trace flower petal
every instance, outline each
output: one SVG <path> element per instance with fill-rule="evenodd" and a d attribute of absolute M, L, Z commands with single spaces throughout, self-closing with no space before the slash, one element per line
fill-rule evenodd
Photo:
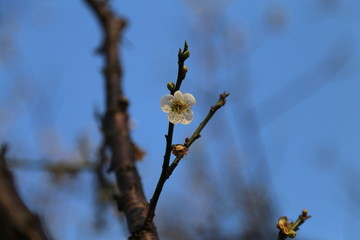
<path fill-rule="evenodd" d="M 184 96 L 180 91 L 176 91 L 174 94 L 174 101 L 181 101 L 184 97 Z"/>
<path fill-rule="evenodd" d="M 184 93 L 184 98 L 187 104 L 189 104 L 191 106 L 195 104 L 196 102 L 196 101 L 193 95 L 188 93 L 186 93 L 185 95 Z"/>
<path fill-rule="evenodd" d="M 173 98 L 174 97 L 170 94 L 167 94 L 163 96 L 160 101 L 160 106 L 162 111 L 168 113 L 171 111 L 171 106 Z"/>
<path fill-rule="evenodd" d="M 170 112 L 168 115 L 168 119 L 171 123 L 175 124 L 179 123 L 183 120 L 183 116 L 180 114 L 174 112 Z"/>
<path fill-rule="evenodd" d="M 194 115 L 192 110 L 190 109 L 188 109 L 182 113 L 182 118 L 181 123 L 184 124 L 190 124 L 188 123 L 192 122 Z"/>

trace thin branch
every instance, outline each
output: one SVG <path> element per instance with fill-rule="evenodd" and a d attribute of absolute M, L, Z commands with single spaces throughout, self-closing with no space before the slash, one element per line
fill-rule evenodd
<path fill-rule="evenodd" d="M 119 51 L 118 44 L 121 39 L 123 30 L 126 25 L 126 21 L 122 18 L 115 16 L 107 1 L 89 0 L 84 0 L 93 11 L 99 22 L 103 31 L 104 39 L 99 51 L 105 57 L 104 75 L 106 95 L 106 112 L 103 117 L 103 136 L 111 153 L 111 162 L 109 170 L 115 172 L 119 193 L 118 203 L 120 208 L 124 213 L 127 220 L 128 228 L 132 235 L 129 239 L 155 240 L 159 238 L 153 223 L 145 231 L 142 227 L 148 211 L 148 204 L 145 198 L 140 178 L 135 163 L 134 145 L 131 140 L 129 126 L 127 108 L 128 102 L 123 93 L 122 86 L 122 69 L 119 57 Z"/>
<path fill-rule="evenodd" d="M 158 182 L 152 197 L 150 201 L 149 208 L 145 221 L 144 226 L 145 229 L 150 227 L 152 222 L 155 215 L 155 211 L 159 198 L 161 192 L 164 185 L 163 180 L 167 178 L 167 173 L 169 166 L 172 148 L 172 143 L 174 127 L 173 123 L 169 122 L 168 127 L 168 132 L 165 136 L 166 140 L 166 147 L 163 162 L 162 171 L 159 178 Z M 187 42 L 185 41 L 184 45 L 184 49 L 179 48 L 178 59 L 178 71 L 176 85 L 171 82 L 167 84 L 171 94 L 173 96 L 175 92 L 180 89 L 183 80 L 186 78 L 187 68 L 184 64 L 186 60 L 190 55 Z"/>
<path fill-rule="evenodd" d="M 150 203 L 149 214 L 148 212 L 147 218 L 145 222 L 145 228 L 147 223 L 151 223 L 155 215 L 155 209 L 165 183 L 172 173 L 180 161 L 183 157 L 183 155 L 176 157 L 170 166 L 168 165 L 163 166 L 163 170 L 158 182 L 154 193 Z M 219 99 L 216 104 L 211 107 L 209 112 L 202 122 L 200 124 L 191 137 L 185 140 L 184 146 L 187 150 L 191 146 L 194 141 L 200 137 L 200 133 L 201 131 L 212 117 L 217 110 L 224 106 L 226 102 L 226 97 L 230 95 L 224 92 L 224 93 L 220 95 Z M 168 152 L 169 156 L 165 154 L 164 159 L 164 163 L 169 161 L 169 159 L 165 159 L 165 156 L 170 158 L 171 150 Z"/>
<path fill-rule="evenodd" d="M 189 148 L 193 143 L 195 141 L 201 136 L 200 134 L 202 130 L 218 109 L 225 105 L 226 101 L 226 96 L 227 98 L 230 94 L 225 92 L 220 95 L 218 100 L 215 105 L 211 106 L 210 110 L 206 117 L 204 119 L 199 125 L 190 138 L 185 139 L 184 147 Z M 182 157 L 177 156 L 173 161 L 168 170 L 167 174 L 167 178 L 169 178 L 172 173 L 182 158 Z"/>
<path fill-rule="evenodd" d="M 46 240 L 51 239 L 47 232 L 45 230 L 38 216 L 30 211 L 22 200 L 18 193 L 14 182 L 12 173 L 8 169 L 5 157 L 7 149 L 6 145 L 1 145 L 0 162 L 0 239 L 17 239 L 21 240 L 25 239 L 38 240 Z"/>
<path fill-rule="evenodd" d="M 175 88 L 171 93 L 173 95 L 176 91 L 180 89 L 182 83 L 186 76 L 187 71 L 187 67 L 184 64 L 186 59 L 190 57 L 190 52 L 188 49 L 188 45 L 186 41 L 185 41 L 183 51 L 181 48 L 179 49 L 178 58 L 178 74 L 176 83 Z"/>

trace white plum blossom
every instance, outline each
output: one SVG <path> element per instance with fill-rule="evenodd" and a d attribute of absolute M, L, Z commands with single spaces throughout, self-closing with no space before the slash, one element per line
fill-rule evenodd
<path fill-rule="evenodd" d="M 168 119 L 171 123 L 175 124 L 180 123 L 184 124 L 188 124 L 193 120 L 193 116 L 194 116 L 193 112 L 190 107 L 196 103 L 194 96 L 188 93 L 184 94 L 183 94 L 179 91 L 175 91 L 174 95 L 168 94 L 162 97 L 160 102 L 160 106 L 163 112 L 168 113 Z"/>

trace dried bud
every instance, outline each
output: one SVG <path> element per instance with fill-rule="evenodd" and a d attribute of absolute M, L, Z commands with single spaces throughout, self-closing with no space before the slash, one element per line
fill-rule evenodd
<path fill-rule="evenodd" d="M 144 157 L 146 154 L 146 152 L 142 150 L 139 146 L 135 145 L 134 146 L 134 156 L 136 161 L 141 161 Z"/>
<path fill-rule="evenodd" d="M 173 145 L 172 148 L 173 148 L 172 153 L 177 157 L 183 158 L 188 152 L 188 147 L 187 149 L 184 145 L 180 144 L 175 144 L 177 145 Z"/>
<path fill-rule="evenodd" d="M 296 232 L 292 229 L 293 225 L 293 222 L 289 222 L 287 218 L 287 217 L 283 216 L 285 217 L 280 217 L 277 224 L 277 228 L 284 234 L 290 238 L 294 238 L 296 236 Z"/>

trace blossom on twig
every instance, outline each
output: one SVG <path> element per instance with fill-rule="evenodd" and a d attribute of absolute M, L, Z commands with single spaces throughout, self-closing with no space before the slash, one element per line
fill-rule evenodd
<path fill-rule="evenodd" d="M 293 222 L 289 222 L 287 217 L 283 216 L 285 217 L 280 217 L 277 224 L 277 228 L 284 234 L 290 238 L 295 238 L 296 234 L 296 233 L 293 228 L 294 224 Z"/>
<path fill-rule="evenodd" d="M 188 93 L 184 94 L 183 94 L 179 91 L 175 91 L 174 95 L 168 94 L 162 97 L 160 102 L 160 106 L 163 112 L 168 113 L 168 119 L 171 123 L 175 124 L 180 123 L 185 124 L 189 124 L 193 119 L 194 115 L 192 109 L 191 111 L 191 106 L 195 104 L 196 102 L 194 96 Z"/>

